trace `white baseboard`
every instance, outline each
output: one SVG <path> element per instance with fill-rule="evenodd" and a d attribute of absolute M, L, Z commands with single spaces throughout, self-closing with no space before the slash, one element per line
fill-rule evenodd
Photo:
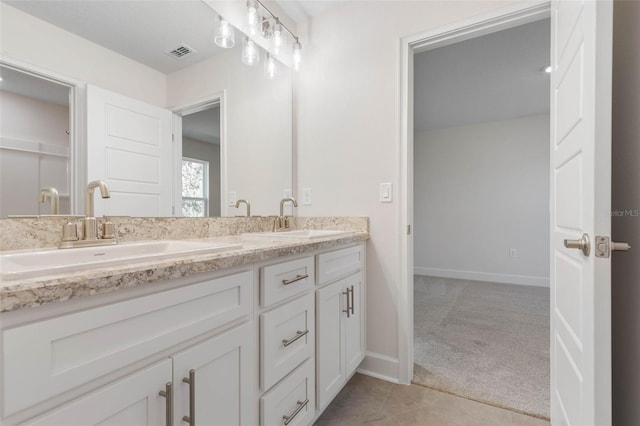
<path fill-rule="evenodd" d="M 398 367 L 399 363 L 397 358 L 393 358 L 385 355 L 370 352 L 366 352 L 364 359 L 358 368 L 357 372 L 368 376 L 395 383 L 399 383 L 398 376 Z"/>
<path fill-rule="evenodd" d="M 500 283 L 522 285 L 544 287 L 550 287 L 550 282 L 548 277 L 529 276 L 481 272 L 475 271 L 467 271 L 422 267 L 414 267 L 414 275 L 420 275 L 458 279 L 462 279 L 478 281 L 484 281 Z"/>

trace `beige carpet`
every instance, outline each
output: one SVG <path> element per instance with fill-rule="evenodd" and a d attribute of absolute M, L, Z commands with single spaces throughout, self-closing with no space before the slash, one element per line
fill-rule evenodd
<path fill-rule="evenodd" d="M 414 276 L 414 296 L 415 366 L 414 383 L 468 398 L 544 418 L 549 418 L 549 289 L 545 288 L 418 276 Z"/>

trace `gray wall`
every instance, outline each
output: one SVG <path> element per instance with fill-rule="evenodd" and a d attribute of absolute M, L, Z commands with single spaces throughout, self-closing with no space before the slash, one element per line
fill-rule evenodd
<path fill-rule="evenodd" d="M 633 251 L 626 253 L 615 253 L 612 259 L 612 300 L 613 424 L 617 426 L 631 426 L 640 425 L 640 219 L 640 131 L 640 1 L 616 1 L 614 7 L 613 114 L 613 139 L 612 208 L 623 216 L 614 215 L 612 219 L 612 236 L 614 240 L 630 242 Z"/>
<path fill-rule="evenodd" d="M 209 162 L 209 216 L 220 216 L 220 205 L 221 201 L 220 182 L 220 145 L 208 143 L 186 138 L 183 137 L 182 156 L 197 159 Z"/>
<path fill-rule="evenodd" d="M 541 286 L 549 286 L 549 115 L 534 115 L 514 119 L 425 131 L 415 134 L 414 162 L 414 192 L 415 196 L 414 219 L 414 264 L 416 274 Z M 517 249 L 517 257 L 510 257 L 510 248 Z"/>

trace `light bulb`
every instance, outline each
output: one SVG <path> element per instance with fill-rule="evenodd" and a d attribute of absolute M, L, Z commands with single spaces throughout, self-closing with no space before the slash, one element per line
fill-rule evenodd
<path fill-rule="evenodd" d="M 301 52 L 302 48 L 301 44 L 296 39 L 296 41 L 293 46 L 292 59 L 293 67 L 297 72 L 299 69 L 302 58 Z"/>
<path fill-rule="evenodd" d="M 257 1 L 253 0 L 249 0 L 246 2 L 247 10 L 247 23 L 248 31 L 250 35 L 254 36 L 258 33 L 259 27 L 258 29 L 259 15 L 259 7 Z"/>
<path fill-rule="evenodd" d="M 269 79 L 273 80 L 276 76 L 278 71 L 276 62 L 275 57 L 267 53 L 267 58 L 265 62 L 265 76 Z"/>
<path fill-rule="evenodd" d="M 252 66 L 259 62 L 259 49 L 257 45 L 256 45 L 254 41 L 245 36 L 243 39 L 242 62 L 247 65 Z"/>
<path fill-rule="evenodd" d="M 235 32 L 233 27 L 225 20 L 219 15 L 216 20 L 216 25 L 215 36 L 214 40 L 215 44 L 223 48 L 232 48 L 235 43 Z"/>
<path fill-rule="evenodd" d="M 282 24 L 277 19 L 273 27 L 273 45 L 275 53 L 278 54 L 280 49 L 283 45 L 284 44 L 283 33 L 283 29 Z"/>

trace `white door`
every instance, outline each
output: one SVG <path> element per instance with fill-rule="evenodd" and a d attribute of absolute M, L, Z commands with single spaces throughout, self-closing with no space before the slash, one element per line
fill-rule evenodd
<path fill-rule="evenodd" d="M 594 1 L 554 0 L 552 4 L 551 89 L 551 237 L 552 245 L 551 268 L 551 420 L 553 425 L 602 426 L 611 425 L 611 406 L 610 259 L 596 257 L 594 239 L 598 236 L 610 236 L 611 152 L 611 69 L 612 1 Z M 588 236 L 592 248 L 587 255 L 575 248 L 565 248 L 564 240 L 579 240 L 584 234 Z"/>
<path fill-rule="evenodd" d="M 108 185 L 111 195 L 110 200 L 99 200 L 99 195 L 95 195 L 95 215 L 168 216 L 173 215 L 173 188 L 176 173 L 172 141 L 172 113 L 167 110 L 132 99 L 88 84 L 87 89 L 87 181 L 104 180 Z"/>
<path fill-rule="evenodd" d="M 254 425 L 256 416 L 253 398 L 254 374 L 253 364 L 255 349 L 251 324 L 244 324 L 214 337 L 172 356 L 174 363 L 174 392 L 175 396 L 174 415 L 174 425 L 186 424 L 182 417 L 195 415 L 195 425 L 226 426 Z M 190 373 L 193 369 L 194 387 L 189 384 L 182 379 L 190 379 Z M 190 413 L 190 404 L 193 400 L 195 412 Z"/>
<path fill-rule="evenodd" d="M 105 386 L 100 389 L 26 423 L 30 425 L 72 426 L 76 425 L 81 426 L 97 425 L 104 426 L 158 426 L 167 424 L 165 418 L 167 400 L 159 393 L 165 390 L 165 384 L 172 381 L 172 362 L 168 358 L 164 360 L 115 382 Z"/>

